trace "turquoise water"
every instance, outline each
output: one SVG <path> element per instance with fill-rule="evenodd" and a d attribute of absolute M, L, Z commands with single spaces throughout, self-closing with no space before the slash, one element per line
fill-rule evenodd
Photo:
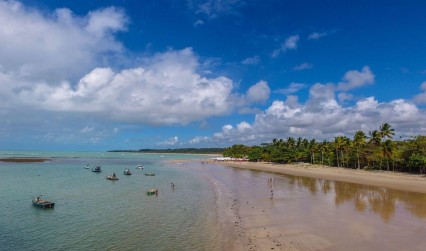
<path fill-rule="evenodd" d="M 7 250 L 211 250 L 220 249 L 215 198 L 210 185 L 193 172 L 168 164 L 166 160 L 177 159 L 200 158 L 200 156 L 169 154 L 163 156 L 158 154 L 91 153 L 83 152 L 65 153 L 55 152 L 0 152 L 0 157 L 54 157 L 51 161 L 40 163 L 12 163 L 0 162 L 0 198 L 2 205 L 0 212 L 0 250 Z M 56 201 L 55 208 L 46 210 L 31 206 L 31 199 L 39 194 Z M 102 173 L 94 173 L 83 167 L 87 164 L 102 166 Z M 147 196 L 146 191 L 151 188 L 159 189 L 159 196 Z M 114 172 L 119 176 L 119 181 L 109 181 L 104 178 Z M 122 175 L 125 168 L 131 168 L 132 176 Z M 157 176 L 145 176 L 144 172 L 154 172 Z M 144 170 L 136 170 L 137 164 L 143 164 Z M 174 190 L 171 186 L 172 181 L 176 185 Z"/>
<path fill-rule="evenodd" d="M 426 245 L 424 238 L 426 231 L 426 194 L 414 193 L 348 183 L 223 167 L 217 164 L 208 163 L 203 166 L 199 160 L 189 163 L 169 163 L 172 159 L 201 159 L 207 156 L 170 154 L 141 154 L 69 152 L 0 152 L 0 157 L 52 157 L 51 161 L 40 163 L 14 163 L 0 162 L 0 250 L 232 250 L 233 241 L 238 238 L 238 231 L 233 222 L 242 215 L 241 225 L 245 225 L 255 233 L 258 228 L 276 231 L 277 235 L 302 229 L 306 233 L 300 240 L 289 234 L 282 241 L 292 242 L 301 250 L 312 250 L 312 246 L 304 246 L 304 238 L 319 238 L 330 245 L 330 250 L 358 250 L 423 250 Z M 39 194 L 56 201 L 55 208 L 45 210 L 32 206 L 31 199 Z M 85 164 L 102 165 L 103 171 L 98 174 L 84 168 Z M 147 196 L 146 191 L 152 188 L 159 189 L 159 196 Z M 109 181 L 104 178 L 114 172 L 119 176 L 119 181 Z M 276 243 L 263 243 L 262 249 L 270 250 Z M 131 168 L 132 176 L 122 175 L 125 168 Z M 229 211 L 235 201 L 241 202 L 237 209 Z M 243 239 L 256 238 L 256 234 L 247 233 Z M 157 176 L 145 176 L 144 172 L 154 172 Z M 140 164 L 144 165 L 144 170 L 135 169 Z M 266 181 L 273 177 L 273 184 Z M 174 190 L 171 186 L 172 181 L 176 185 Z M 274 194 L 271 200 L 271 188 Z"/>

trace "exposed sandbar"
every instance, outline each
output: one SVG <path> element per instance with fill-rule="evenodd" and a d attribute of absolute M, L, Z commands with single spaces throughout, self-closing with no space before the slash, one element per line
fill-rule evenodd
<path fill-rule="evenodd" d="M 28 163 L 41 162 L 45 162 L 51 160 L 50 158 L 0 158 L 0 161 L 3 162 L 7 162 L 24 163 Z"/>

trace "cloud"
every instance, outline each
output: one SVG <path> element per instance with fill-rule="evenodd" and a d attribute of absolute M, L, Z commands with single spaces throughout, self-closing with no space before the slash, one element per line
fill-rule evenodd
<path fill-rule="evenodd" d="M 247 100 L 251 103 L 262 103 L 269 99 L 270 91 L 270 89 L 268 85 L 265 81 L 259 81 L 259 82 L 249 88 L 247 92 Z"/>
<path fill-rule="evenodd" d="M 188 0 L 187 3 L 188 7 L 197 15 L 205 16 L 209 19 L 214 19 L 222 16 L 229 15 L 234 15 L 238 13 L 238 10 L 246 4 L 244 0 Z"/>
<path fill-rule="evenodd" d="M 205 23 L 205 22 L 201 20 L 196 20 L 198 21 L 194 22 L 194 27 L 198 27 L 204 25 Z"/>
<path fill-rule="evenodd" d="M 279 89 L 274 92 L 279 93 L 286 95 L 290 94 L 295 93 L 304 88 L 306 88 L 306 84 L 300 83 L 292 82 L 288 87 L 283 89 Z"/>
<path fill-rule="evenodd" d="M 365 85 L 372 84 L 374 83 L 374 79 L 375 77 L 368 66 L 364 66 L 361 72 L 355 70 L 349 71 L 345 74 L 341 82 L 337 85 L 337 89 L 343 91 L 347 91 L 352 89 L 361 87 Z"/>
<path fill-rule="evenodd" d="M 255 57 L 250 57 L 243 60 L 242 63 L 242 64 L 247 65 L 255 65 L 260 63 L 260 57 L 258 56 L 253 56 Z"/>
<path fill-rule="evenodd" d="M 179 138 L 176 136 L 173 137 L 169 139 L 158 143 L 158 145 L 173 146 L 178 144 L 179 142 Z"/>
<path fill-rule="evenodd" d="M 414 102 L 417 104 L 423 105 L 426 104 L 426 81 L 422 83 L 420 87 L 423 92 L 424 93 L 421 93 L 417 95 L 413 98 Z"/>
<path fill-rule="evenodd" d="M 331 83 L 325 84 L 317 83 L 309 88 L 309 97 L 304 103 L 300 103 L 297 96 L 288 96 L 286 101 L 276 100 L 265 110 L 256 114 L 253 123 L 241 122 L 235 127 L 229 124 L 223 127 L 221 131 L 214 133 L 210 139 L 213 142 L 221 142 L 225 145 L 238 143 L 247 144 L 258 144 L 264 142 L 269 142 L 274 138 L 299 137 L 314 138 L 318 140 L 330 140 L 339 135 L 353 136 L 356 131 L 361 130 L 366 132 L 377 129 L 382 124 L 388 121 L 394 128 L 399 136 L 407 136 L 418 135 L 426 133 L 426 123 L 426 112 L 418 107 L 410 100 L 398 99 L 387 102 L 379 102 L 375 97 L 369 97 L 359 100 L 351 106 L 344 106 L 340 103 L 352 97 L 350 93 L 336 95 L 337 87 Z M 344 74 L 350 83 L 353 75 L 358 76 L 354 71 L 348 71 L 352 74 Z M 373 74 L 365 68 L 363 72 L 368 76 Z M 426 91 L 426 83 L 422 83 L 422 89 Z M 361 77 L 363 79 L 371 80 L 371 76 L 367 78 Z"/>
<path fill-rule="evenodd" d="M 197 136 L 193 138 L 188 142 L 191 144 L 198 144 L 206 142 L 209 142 L 210 137 L 205 136 L 201 137 L 203 136 Z"/>
<path fill-rule="evenodd" d="M 307 63 L 303 63 L 299 65 L 298 65 L 293 68 L 294 71 L 300 71 L 309 69 L 313 68 L 313 64 Z"/>
<path fill-rule="evenodd" d="M 300 36 L 298 35 L 294 35 L 287 38 L 284 43 L 281 44 L 281 47 L 273 51 L 272 56 L 273 57 L 277 57 L 280 53 L 285 52 L 289 50 L 293 50 L 297 49 L 297 44 L 300 38 Z"/>
<path fill-rule="evenodd" d="M 308 36 L 309 41 L 310 40 L 317 40 L 323 37 L 328 35 L 328 33 L 326 32 L 314 32 L 312 33 Z"/>
<path fill-rule="evenodd" d="M 79 80 L 75 87 L 66 81 L 57 86 L 51 86 L 45 83 L 32 84 L 15 92 L 14 99 L 20 103 L 40 109 L 52 111 L 89 113 L 98 114 L 110 119 L 120 121 L 139 122 L 153 124 L 185 124 L 212 116 L 224 115 L 230 113 L 233 108 L 233 100 L 237 95 L 233 94 L 233 82 L 225 77 L 207 78 L 197 74 L 198 60 L 190 47 L 179 51 L 170 51 L 158 54 L 151 58 L 146 58 L 144 66 L 122 70 L 117 73 L 110 68 L 96 68 Z M 260 102 L 265 96 L 265 85 L 260 83 L 251 88 L 260 92 L 255 94 L 249 89 L 247 102 Z"/>
<path fill-rule="evenodd" d="M 93 11 L 83 17 L 77 16 L 68 9 L 64 8 L 55 10 L 52 14 L 44 14 L 34 9 L 24 7 L 21 3 L 14 1 L 0 1 L 0 22 L 2 27 L 0 31 L 0 59 L 1 71 L 23 81 L 61 81 L 79 76 L 102 60 L 107 61 L 109 56 L 123 52 L 123 45 L 115 39 L 114 34 L 120 31 L 126 30 L 127 18 L 124 12 L 119 9 L 112 7 Z"/>

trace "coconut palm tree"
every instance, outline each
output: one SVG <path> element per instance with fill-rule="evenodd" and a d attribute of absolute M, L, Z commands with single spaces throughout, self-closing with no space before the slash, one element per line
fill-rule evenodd
<path fill-rule="evenodd" d="M 353 142 L 356 148 L 357 154 L 357 169 L 360 169 L 360 153 L 361 149 L 365 146 L 367 137 L 363 131 L 357 131 L 354 136 L 354 142 Z"/>
<path fill-rule="evenodd" d="M 380 134 L 382 139 L 384 140 L 385 138 L 392 139 L 395 134 L 394 130 L 389 123 L 385 123 L 380 126 Z"/>
<path fill-rule="evenodd" d="M 382 147 L 383 155 L 386 159 L 387 165 L 387 171 L 389 171 L 389 159 L 393 156 L 394 150 L 394 142 L 392 140 L 388 139 L 382 143 Z"/>
<path fill-rule="evenodd" d="M 340 159 L 340 163 L 339 160 L 339 152 L 340 154 L 345 144 L 345 140 L 343 136 L 337 136 L 334 141 L 333 144 L 335 149 L 336 155 L 337 168 L 338 167 L 340 167 L 343 162 L 343 158 Z"/>

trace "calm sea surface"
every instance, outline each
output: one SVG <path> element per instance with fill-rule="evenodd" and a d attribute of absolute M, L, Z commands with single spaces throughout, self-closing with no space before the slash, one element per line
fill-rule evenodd
<path fill-rule="evenodd" d="M 217 222 L 224 222 L 220 208 L 228 205 L 220 205 L 218 198 L 225 196 L 237 199 L 254 211 L 240 212 L 247 215 L 246 222 L 253 221 L 263 215 L 267 215 L 265 226 L 273 225 L 280 228 L 282 232 L 306 232 L 302 239 L 295 239 L 293 243 L 300 243 L 299 250 L 316 250 L 315 246 L 303 246 L 304 242 L 308 243 L 306 238 L 317 238 L 326 250 L 426 250 L 426 195 L 355 184 L 229 168 L 214 164 L 201 164 L 202 155 L 106 153 L 69 152 L 65 153 L 29 152 L 0 152 L 0 157 L 52 157 L 51 161 L 40 163 L 14 163 L 0 162 L 0 250 L 228 250 L 225 243 L 234 236 L 224 236 L 223 229 Z M 32 206 L 31 199 L 40 194 L 57 202 L 54 209 L 43 210 Z M 85 164 L 102 166 L 102 173 L 94 173 L 84 168 Z M 160 189 L 158 196 L 147 196 L 146 191 L 152 188 Z M 119 181 L 109 181 L 104 178 L 114 172 L 119 176 Z M 197 159 L 191 163 L 168 163 L 177 159 Z M 131 168 L 132 176 L 122 175 L 125 168 Z M 156 176 L 144 176 L 145 172 L 154 172 Z M 144 170 L 136 170 L 138 164 L 144 165 Z M 273 177 L 273 185 L 266 181 Z M 274 192 L 272 201 L 270 192 L 272 188 Z M 176 185 L 174 190 L 171 186 L 172 181 Z"/>
<path fill-rule="evenodd" d="M 164 154 L 164 156 L 155 154 L 90 153 L 82 152 L 69 153 L 25 152 L 0 152 L 0 157 L 53 157 L 52 161 L 41 163 L 12 163 L 0 162 L 0 200 L 2 204 L 0 208 L 0 250 L 211 250 L 220 249 L 214 194 L 209 184 L 191 172 L 167 164 L 167 160 L 178 159 L 201 158 L 200 156 Z M 40 194 L 57 202 L 54 209 L 41 209 L 32 206 L 31 199 Z M 96 173 L 84 168 L 85 164 L 102 166 L 102 173 Z M 147 196 L 146 191 L 152 188 L 159 188 L 159 196 Z M 104 178 L 114 172 L 119 176 L 119 181 L 110 181 Z M 131 169 L 133 175 L 129 176 L 122 175 L 125 168 Z M 144 172 L 154 172 L 156 176 L 145 176 Z M 136 170 L 138 164 L 144 165 L 144 170 Z M 175 190 L 171 186 L 171 182 L 175 182 Z"/>

